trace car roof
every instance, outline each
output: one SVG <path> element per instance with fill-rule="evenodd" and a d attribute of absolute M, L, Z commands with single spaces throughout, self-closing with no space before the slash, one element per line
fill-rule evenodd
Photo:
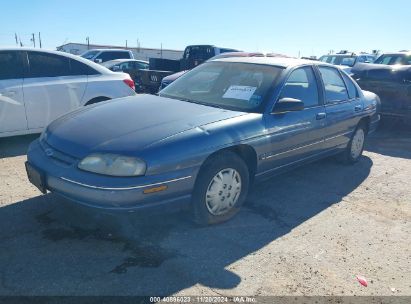
<path fill-rule="evenodd" d="M 411 56 L 411 52 L 389 52 L 381 54 L 382 55 L 398 55 Z"/>
<path fill-rule="evenodd" d="M 110 63 L 130 62 L 129 61 L 144 63 L 149 64 L 149 62 L 148 61 L 133 59 L 115 59 L 113 60 L 112 60 L 104 62 L 105 64 Z"/>
<path fill-rule="evenodd" d="M 130 52 L 130 50 L 124 49 L 106 48 L 102 48 L 104 49 L 90 49 L 84 52 L 93 51 L 117 51 Z"/>
<path fill-rule="evenodd" d="M 331 56 L 336 57 L 355 57 L 360 55 L 353 53 L 347 53 L 345 54 L 332 54 L 322 55 L 321 57 Z M 364 55 L 366 54 L 361 54 Z"/>
<path fill-rule="evenodd" d="M 312 65 L 316 64 L 333 67 L 336 67 L 333 65 L 317 61 L 308 60 L 304 59 L 289 58 L 283 57 L 229 57 L 227 58 L 223 58 L 212 60 L 211 61 L 225 62 L 229 62 L 250 63 L 255 64 L 270 65 L 284 68 L 300 66 L 301 65 Z"/>
<path fill-rule="evenodd" d="M 66 52 L 43 49 L 40 49 L 24 47 L 15 47 L 13 48 L 0 48 L 0 51 L 26 51 L 37 52 L 53 54 L 62 56 L 76 60 L 85 64 L 91 67 L 99 72 L 99 73 L 106 74 L 112 73 L 111 71 L 104 67 L 100 65 L 77 55 L 74 55 Z"/>

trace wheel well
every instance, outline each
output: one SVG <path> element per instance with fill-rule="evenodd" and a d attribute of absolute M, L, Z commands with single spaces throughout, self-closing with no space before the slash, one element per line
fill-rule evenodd
<path fill-rule="evenodd" d="M 109 97 L 101 96 L 97 97 L 96 97 L 88 101 L 85 105 L 89 105 L 100 102 L 105 101 L 110 99 Z"/>
<path fill-rule="evenodd" d="M 366 129 L 367 130 L 365 130 L 367 134 L 369 129 L 370 123 L 370 118 L 368 115 L 367 117 L 363 117 L 359 122 L 358 125 L 364 125 Z"/>
<path fill-rule="evenodd" d="M 209 156 L 208 157 L 204 163 L 209 159 L 217 154 L 222 152 L 224 151 L 228 151 L 232 152 L 236 154 L 241 158 L 243 159 L 248 169 L 251 183 L 253 180 L 256 172 L 257 166 L 257 155 L 255 151 L 251 146 L 242 144 L 240 145 L 233 146 L 223 149 L 219 150 L 215 152 Z"/>

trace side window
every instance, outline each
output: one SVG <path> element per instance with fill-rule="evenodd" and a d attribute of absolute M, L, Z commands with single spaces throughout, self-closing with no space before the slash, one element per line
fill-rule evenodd
<path fill-rule="evenodd" d="M 98 72 L 89 66 L 76 60 L 72 59 L 70 59 L 70 63 L 71 75 L 95 75 L 99 74 Z"/>
<path fill-rule="evenodd" d="M 13 79 L 23 78 L 23 69 L 22 62 L 20 61 L 18 57 L 20 52 L 12 51 L 3 51 L 1 52 L 0 53 L 0 80 Z"/>
<path fill-rule="evenodd" d="M 126 70 L 130 70 L 131 68 L 131 64 L 129 62 L 126 62 L 122 63 L 119 65 L 121 70 L 123 71 Z"/>
<path fill-rule="evenodd" d="M 313 71 L 311 67 L 302 67 L 304 68 L 299 68 L 293 71 L 288 78 L 280 94 L 280 98 L 291 98 L 298 99 L 303 101 L 305 107 L 315 106 L 319 105 L 318 89 L 316 79 Z"/>
<path fill-rule="evenodd" d="M 318 67 L 324 84 L 326 101 L 327 103 L 331 103 L 340 102 L 348 100 L 348 95 L 347 90 L 338 70 L 330 67 Z"/>
<path fill-rule="evenodd" d="M 52 77 L 67 76 L 71 75 L 70 68 L 69 58 L 57 55 L 45 53 L 37 52 L 28 52 L 28 56 L 30 68 L 29 77 Z"/>
<path fill-rule="evenodd" d="M 349 100 L 350 99 L 354 99 L 358 97 L 358 94 L 356 86 L 354 84 L 350 78 L 344 73 L 342 73 L 343 77 L 347 87 L 348 91 Z"/>
<path fill-rule="evenodd" d="M 149 68 L 148 64 L 140 63 L 136 62 L 136 68 L 139 69 L 147 69 Z"/>

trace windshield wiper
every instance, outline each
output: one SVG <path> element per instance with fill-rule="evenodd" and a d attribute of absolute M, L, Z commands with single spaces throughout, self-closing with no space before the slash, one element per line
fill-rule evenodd
<path fill-rule="evenodd" d="M 206 103 L 202 102 L 187 98 L 180 97 L 168 95 L 167 94 L 159 95 L 159 96 L 162 97 L 163 97 L 180 100 L 181 101 L 193 103 L 206 106 L 216 107 L 222 109 L 224 109 L 219 105 L 211 103 Z"/>

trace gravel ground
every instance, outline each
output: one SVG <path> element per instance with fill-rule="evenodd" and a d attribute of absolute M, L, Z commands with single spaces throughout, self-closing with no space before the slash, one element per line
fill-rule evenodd
<path fill-rule="evenodd" d="M 199 228 L 190 223 L 185 213 L 161 215 L 150 214 L 113 216 L 97 213 L 82 207 L 75 206 L 52 194 L 41 195 L 27 180 L 24 168 L 25 154 L 28 145 L 36 136 L 18 137 L 0 140 L 0 295 L 199 295 L 411 295 L 411 177 L 411 132 L 403 131 L 397 126 L 387 126 L 370 137 L 363 158 L 355 166 L 345 166 L 328 159 L 305 166 L 255 186 L 248 199 L 247 206 L 230 222 L 213 227 Z M 368 287 L 360 286 L 355 275 L 363 275 L 368 281 Z"/>

